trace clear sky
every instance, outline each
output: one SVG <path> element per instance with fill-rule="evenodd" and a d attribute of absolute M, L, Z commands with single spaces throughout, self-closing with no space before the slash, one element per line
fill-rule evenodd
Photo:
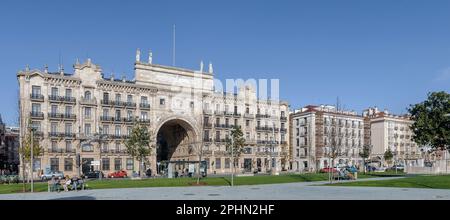
<path fill-rule="evenodd" d="M 77 57 L 83 60 L 89 57 L 96 63 L 101 65 L 107 77 L 112 71 L 118 75 L 123 73 L 132 78 L 136 47 L 141 49 L 145 60 L 149 49 L 153 50 L 153 62 L 164 65 L 172 65 L 172 26 L 176 23 L 176 67 L 198 69 L 200 60 L 213 63 L 217 78 L 280 78 L 280 96 L 295 108 L 308 104 L 335 104 L 337 95 L 346 109 L 360 111 L 369 106 L 377 106 L 382 109 L 386 108 L 395 113 L 406 113 L 407 105 L 424 100 L 428 91 L 450 91 L 450 1 L 382 0 L 351 0 L 328 1 L 322 0 L 300 1 L 184 1 L 81 1 L 41 1 L 1 0 L 0 5 L 0 91 L 2 95 L 0 110 L 4 121 L 11 125 L 16 123 L 18 86 L 16 72 L 29 64 L 31 68 L 42 68 L 47 63 L 51 71 L 56 71 L 61 56 L 66 72 L 73 72 L 72 66 Z"/>

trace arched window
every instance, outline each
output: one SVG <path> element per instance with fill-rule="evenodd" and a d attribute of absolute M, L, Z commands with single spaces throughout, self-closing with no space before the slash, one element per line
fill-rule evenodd
<path fill-rule="evenodd" d="M 91 92 L 90 91 L 86 91 L 85 94 L 85 99 L 87 100 L 91 100 L 92 96 L 91 98 Z"/>

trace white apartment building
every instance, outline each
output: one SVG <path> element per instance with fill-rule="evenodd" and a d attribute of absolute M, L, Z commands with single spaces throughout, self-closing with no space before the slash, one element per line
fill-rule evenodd
<path fill-rule="evenodd" d="M 390 148 L 394 155 L 394 160 L 399 164 L 414 166 L 423 166 L 424 159 L 423 158 L 424 153 L 422 148 L 415 143 L 412 139 L 413 133 L 410 127 L 413 123 L 413 122 L 408 115 L 398 115 L 390 114 L 387 110 L 383 111 L 379 111 L 375 106 L 374 108 L 369 108 L 363 112 L 363 116 L 370 122 L 370 143 L 372 146 L 372 156 L 382 159 L 384 158 L 384 153 Z"/>
<path fill-rule="evenodd" d="M 148 61 L 141 61 L 139 49 L 134 66 L 134 79 L 105 77 L 100 66 L 95 64 L 89 59 L 83 63 L 76 62 L 73 73 L 64 72 L 63 68 L 56 72 L 49 72 L 49 68 L 19 71 L 17 75 L 20 94 L 20 136 L 28 135 L 31 126 L 37 129 L 35 133 L 44 149 L 43 155 L 35 159 L 35 175 L 43 170 L 62 171 L 68 175 L 78 175 L 94 169 L 101 170 L 106 174 L 118 170 L 125 170 L 130 174 L 138 169 L 139 164 L 127 154 L 124 143 L 129 136 L 135 119 L 147 125 L 152 136 L 151 143 L 156 146 L 155 152 L 146 160 L 145 166 L 158 173 L 162 162 L 177 162 L 173 170 L 186 170 L 185 161 L 198 161 L 199 152 L 203 151 L 203 158 L 207 163 L 209 173 L 224 173 L 231 172 L 231 158 L 225 140 L 229 137 L 232 126 L 241 126 L 246 142 L 245 150 L 237 166 L 238 172 L 254 172 L 279 171 L 287 169 L 290 156 L 288 146 L 288 103 L 275 100 L 262 100 L 257 98 L 255 89 L 250 86 L 241 86 L 236 94 L 217 92 L 214 88 L 214 73 L 211 63 L 207 72 L 201 66 L 200 70 L 191 70 L 153 64 L 150 52 Z M 99 141 L 89 142 L 96 134 L 102 134 L 103 139 Z M 99 161 L 100 165 L 93 166 L 93 161 Z"/>
<path fill-rule="evenodd" d="M 363 117 L 354 112 L 337 110 L 335 106 L 325 105 L 316 106 L 312 105 L 308 105 L 290 114 L 290 119 L 291 127 L 290 131 L 292 156 L 293 160 L 292 166 L 292 170 L 300 172 L 315 171 L 332 165 L 331 155 L 336 152 L 333 167 L 338 164 L 355 165 L 361 165 L 362 159 L 359 155 L 364 143 L 364 124 Z"/>

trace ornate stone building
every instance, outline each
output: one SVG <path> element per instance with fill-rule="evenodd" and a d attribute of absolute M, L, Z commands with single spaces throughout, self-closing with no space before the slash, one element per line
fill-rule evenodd
<path fill-rule="evenodd" d="M 383 111 L 379 111 L 377 107 L 369 108 L 362 113 L 366 121 L 370 122 L 370 139 L 365 140 L 372 146 L 372 156 L 382 159 L 384 158 L 384 153 L 390 148 L 394 155 L 393 161 L 394 159 L 399 164 L 410 166 L 424 166 L 424 159 L 426 152 L 425 148 L 421 147 L 412 140 L 413 133 L 410 127 L 413 123 L 413 122 L 408 115 L 398 115 L 390 114 L 387 110 Z"/>
<path fill-rule="evenodd" d="M 318 106 L 308 105 L 292 113 L 290 117 L 291 128 L 290 132 L 292 149 L 293 163 L 292 170 L 299 172 L 305 172 L 316 171 L 325 167 L 332 166 L 332 155 L 335 155 L 333 167 L 337 164 L 358 165 L 362 164 L 362 159 L 359 155 L 364 143 L 364 124 L 363 117 L 354 112 L 348 111 L 337 110 L 335 106 L 322 105 Z"/>
<path fill-rule="evenodd" d="M 138 169 L 138 163 L 127 154 L 123 143 L 128 137 L 136 118 L 147 125 L 152 136 L 151 142 L 157 147 L 147 161 L 146 166 L 154 171 L 162 169 L 158 166 L 165 161 L 199 161 L 198 155 L 202 152 L 202 160 L 207 161 L 209 173 L 226 173 L 231 171 L 231 159 L 225 141 L 231 130 L 231 126 L 236 125 L 241 127 L 246 141 L 245 151 L 236 167 L 238 171 L 249 172 L 286 169 L 289 161 L 287 115 L 289 111 L 287 103 L 273 100 L 262 100 L 258 99 L 254 88 L 248 85 L 240 87 L 236 94 L 215 91 L 213 70 L 210 63 L 208 72 L 191 70 L 154 64 L 150 53 L 148 62 L 142 62 L 138 50 L 134 67 L 134 79 L 130 80 L 105 77 L 101 68 L 89 59 L 83 63 L 77 62 L 74 66 L 74 73 L 66 73 L 61 67 L 59 72 L 49 72 L 47 68 L 43 70 L 24 70 L 17 73 L 20 90 L 20 132 L 22 136 L 29 132 L 28 127 L 34 127 L 44 149 L 43 155 L 35 160 L 36 170 L 58 170 L 70 175 L 77 175 L 92 169 L 101 169 L 105 174 L 117 170 L 125 170 L 130 174 Z M 176 163 L 173 170 L 186 170 L 187 163 Z M 100 166 L 91 166 L 93 161 L 100 161 Z M 104 138 L 92 139 L 100 132 Z M 77 159 L 82 166 L 78 167 Z"/>

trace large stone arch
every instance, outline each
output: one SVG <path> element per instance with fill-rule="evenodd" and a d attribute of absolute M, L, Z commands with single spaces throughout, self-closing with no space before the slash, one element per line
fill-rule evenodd
<path fill-rule="evenodd" d="M 162 161 L 191 160 L 195 160 L 196 156 L 196 150 L 200 143 L 200 131 L 196 125 L 195 120 L 182 116 L 171 116 L 164 119 L 160 121 L 156 127 L 155 132 L 156 153 L 155 158 L 157 162 Z"/>

